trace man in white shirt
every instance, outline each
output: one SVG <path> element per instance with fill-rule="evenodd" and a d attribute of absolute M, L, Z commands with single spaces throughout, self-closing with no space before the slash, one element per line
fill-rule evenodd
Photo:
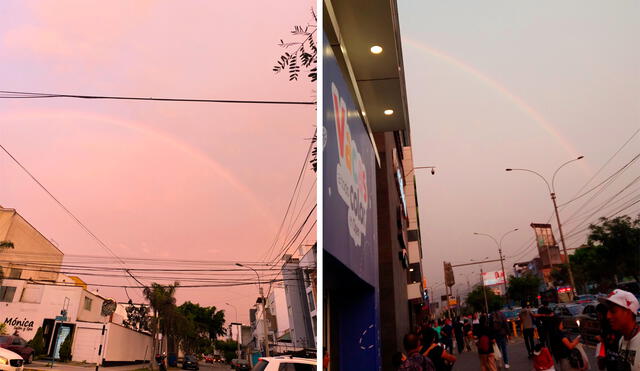
<path fill-rule="evenodd" d="M 600 301 L 608 306 L 607 318 L 613 330 L 620 332 L 622 335 L 619 345 L 618 352 L 616 359 L 619 364 L 617 369 L 621 370 L 640 371 L 640 329 L 636 321 L 636 315 L 640 306 L 638 300 L 632 293 L 622 290 L 617 289 L 610 293 L 607 298 L 600 299 Z"/>

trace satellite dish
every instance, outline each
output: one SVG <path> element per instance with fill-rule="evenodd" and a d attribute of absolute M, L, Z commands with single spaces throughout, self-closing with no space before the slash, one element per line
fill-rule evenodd
<path fill-rule="evenodd" d="M 102 316 L 108 316 L 114 313 L 116 309 L 117 305 L 115 301 L 111 299 L 108 299 L 103 302 L 101 312 Z"/>

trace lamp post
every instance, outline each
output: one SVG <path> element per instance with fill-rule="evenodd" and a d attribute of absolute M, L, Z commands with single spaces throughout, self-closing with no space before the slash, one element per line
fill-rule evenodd
<path fill-rule="evenodd" d="M 569 276 L 571 288 L 572 292 L 574 296 L 577 294 L 572 270 L 570 260 L 567 251 L 563 233 L 562 226 L 559 216 L 557 204 L 556 200 L 555 185 L 555 178 L 559 170 L 570 163 L 577 161 L 585 157 L 582 155 L 574 159 L 568 161 L 559 166 L 553 174 L 552 179 L 551 186 L 545 177 L 534 171 L 528 169 L 516 168 L 508 168 L 504 170 L 509 171 L 524 171 L 532 173 L 543 179 L 548 188 L 553 204 L 561 240 L 562 244 L 563 252 L 567 265 Z"/>
<path fill-rule="evenodd" d="M 259 274 L 254 268 L 244 265 L 240 263 L 237 263 L 234 265 L 252 270 L 256 274 L 258 279 L 259 293 L 261 299 L 263 319 L 263 329 L 265 338 L 264 342 L 265 348 L 265 354 L 268 358 L 270 355 L 268 340 L 268 330 L 266 320 L 267 322 L 266 309 L 265 300 Z"/>
<path fill-rule="evenodd" d="M 237 350 L 237 357 L 240 358 L 241 356 L 240 339 L 240 333 L 242 329 L 240 325 L 238 333 Z M 237 308 L 233 305 L 229 303 L 225 303 L 226 305 L 231 307 L 234 309 L 235 313 L 235 320 L 236 324 L 238 324 L 237 313 Z"/>
<path fill-rule="evenodd" d="M 504 260 L 502 254 L 502 249 L 501 247 L 503 239 L 509 234 L 519 230 L 516 228 L 507 232 L 501 237 L 500 242 L 499 242 L 492 236 L 488 234 L 474 232 L 474 236 L 475 235 L 485 236 L 490 238 L 495 242 L 498 249 L 501 265 L 502 272 L 504 283 L 505 296 L 508 300 L 507 289 L 506 274 L 504 268 L 504 263 L 503 265 Z"/>

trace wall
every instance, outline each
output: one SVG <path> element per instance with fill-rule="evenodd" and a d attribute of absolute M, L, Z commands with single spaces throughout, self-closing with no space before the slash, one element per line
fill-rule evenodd
<path fill-rule="evenodd" d="M 397 185 L 396 174 L 393 158 L 394 149 L 402 155 L 402 149 L 398 147 L 393 133 L 376 133 L 375 140 L 379 150 L 381 165 L 376 172 L 376 180 L 378 203 L 379 278 L 380 280 L 379 287 L 381 300 L 380 303 L 382 358 L 382 365 L 389 365 L 393 354 L 403 349 L 403 337 L 411 328 L 407 287 L 407 271 L 400 258 L 402 248 L 399 237 L 407 226 Z M 397 225 L 402 222 L 402 229 Z M 397 214 L 399 209 L 401 214 Z"/>
<path fill-rule="evenodd" d="M 315 347 L 315 343 L 306 293 L 301 271 L 299 265 L 298 259 L 292 259 L 283 266 L 283 276 L 288 309 L 289 327 L 291 331 L 291 339 L 294 347 L 298 347 L 311 348 Z"/>
<path fill-rule="evenodd" d="M 146 335 L 126 328 L 117 324 L 109 323 L 107 326 L 107 333 L 104 350 L 104 357 L 105 362 L 122 362 L 143 361 L 149 359 L 153 350 L 152 339 L 150 335 Z"/>
<path fill-rule="evenodd" d="M 93 322 L 105 322 L 109 318 L 101 316 L 102 306 L 104 299 L 87 291 L 83 291 L 78 305 L 78 314 L 77 319 L 78 321 Z M 84 306 L 85 298 L 88 298 L 92 301 L 90 310 L 86 310 Z"/>
<path fill-rule="evenodd" d="M 13 242 L 14 248 L 4 248 L 0 249 L 0 266 L 3 270 L 4 276 L 9 278 L 10 266 L 24 269 L 20 278 L 27 279 L 54 281 L 57 279 L 57 272 L 44 272 L 36 270 L 32 267 L 20 264 L 25 262 L 25 260 L 37 258 L 39 262 L 45 262 L 52 265 L 45 270 L 58 271 L 62 262 L 63 257 L 63 253 L 13 209 L 9 209 L 0 207 L 0 241 L 8 241 Z"/>
<path fill-rule="evenodd" d="M 43 325 L 44 318 L 53 319 L 60 314 L 64 304 L 65 297 L 70 298 L 70 303 L 67 316 L 69 322 L 75 322 L 77 316 L 78 306 L 75 304 L 79 302 L 83 289 L 80 287 L 65 287 L 49 285 L 43 285 L 31 284 L 24 281 L 5 279 L 2 285 L 9 286 L 17 286 L 16 292 L 13 303 L 0 303 L 0 321 L 6 323 L 12 319 L 23 322 L 22 326 L 16 326 L 8 323 L 8 332 L 13 333 L 16 329 L 25 340 L 31 340 L 38 328 Z M 30 303 L 20 302 L 23 289 L 32 286 L 39 286 L 43 287 L 42 297 L 39 303 Z M 24 326 L 24 323 L 32 324 L 32 326 Z"/>
<path fill-rule="evenodd" d="M 275 315 L 277 322 L 276 337 L 278 338 L 284 334 L 289 328 L 289 318 L 288 314 L 286 297 L 285 293 L 285 289 L 281 287 L 274 287 L 267 302 L 268 309 L 271 313 Z"/>

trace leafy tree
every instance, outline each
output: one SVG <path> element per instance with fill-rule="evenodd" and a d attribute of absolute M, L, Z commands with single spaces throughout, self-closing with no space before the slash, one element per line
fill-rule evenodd
<path fill-rule="evenodd" d="M 481 285 L 477 285 L 468 295 L 466 301 L 468 306 L 469 306 L 476 312 L 485 312 L 485 303 L 484 299 L 483 290 L 484 289 L 486 293 L 488 308 L 490 312 L 501 308 L 502 304 L 502 298 L 494 293 L 490 288 Z"/>
<path fill-rule="evenodd" d="M 8 333 L 7 329 L 7 325 L 4 323 L 0 323 L 0 335 L 7 335 Z"/>
<path fill-rule="evenodd" d="M 290 33 L 298 39 L 296 41 L 286 42 L 280 40 L 279 46 L 288 50 L 295 48 L 293 52 L 285 52 L 276 63 L 272 70 L 277 73 L 288 70 L 290 81 L 298 80 L 299 72 L 303 69 L 307 70 L 311 82 L 317 81 L 317 47 L 314 39 L 317 31 L 317 17 L 315 11 L 311 10 L 313 22 L 304 26 L 296 25 Z"/>
<path fill-rule="evenodd" d="M 540 286 L 542 281 L 539 277 L 532 274 L 526 274 L 520 277 L 510 276 L 508 286 L 508 296 L 513 300 L 522 302 L 525 301 L 533 302 L 538 295 Z"/>
<path fill-rule="evenodd" d="M 627 277 L 632 277 L 640 283 L 640 216 L 639 214 L 634 220 L 629 216 L 622 216 L 612 219 L 600 218 L 600 225 L 590 225 L 591 232 L 588 238 L 588 247 L 602 246 L 602 253 L 606 259 L 606 262 L 616 270 L 609 270 L 613 275 L 621 280 Z"/>
<path fill-rule="evenodd" d="M 66 362 L 70 360 L 71 360 L 72 356 L 71 351 L 72 339 L 72 335 L 70 332 L 63 342 L 60 347 L 59 353 L 61 361 Z"/>
<path fill-rule="evenodd" d="M 45 348 L 45 346 L 43 334 L 43 328 L 39 327 L 36 332 L 36 333 L 33 338 L 28 342 L 28 346 L 34 349 L 34 353 L 36 356 L 44 354 Z"/>
<path fill-rule="evenodd" d="M 620 216 L 612 219 L 600 218 L 598 224 L 589 225 L 590 232 L 586 245 L 576 250 L 574 255 L 570 258 L 575 281 L 578 291 L 588 292 L 588 287 L 595 283 L 595 291 L 607 292 L 616 287 L 616 282 L 631 278 L 638 281 L 640 277 L 640 215 L 633 219 L 629 216 Z M 561 265 L 551 274 L 558 283 L 568 282 L 568 272 L 565 265 Z M 607 267 L 615 267 L 615 269 L 607 269 Z"/>
<path fill-rule="evenodd" d="M 150 287 L 145 287 L 143 293 L 147 301 L 149 302 L 153 312 L 153 316 L 151 324 L 152 339 L 156 339 L 157 334 L 160 333 L 165 337 L 174 326 L 176 319 L 176 305 L 175 292 L 180 283 L 176 282 L 172 285 L 162 285 L 154 282 Z M 150 365 L 154 368 L 154 360 L 155 354 L 159 352 L 156 342 L 154 340 L 154 346 L 152 354 L 150 354 L 151 360 Z"/>
<path fill-rule="evenodd" d="M 188 353 L 200 353 L 205 352 L 212 345 L 212 341 L 216 339 L 218 336 L 226 334 L 226 330 L 224 327 L 225 320 L 224 315 L 224 311 L 218 311 L 216 307 L 202 307 L 198 304 L 187 301 L 177 308 L 179 321 L 176 330 L 178 340 L 183 350 Z"/>

